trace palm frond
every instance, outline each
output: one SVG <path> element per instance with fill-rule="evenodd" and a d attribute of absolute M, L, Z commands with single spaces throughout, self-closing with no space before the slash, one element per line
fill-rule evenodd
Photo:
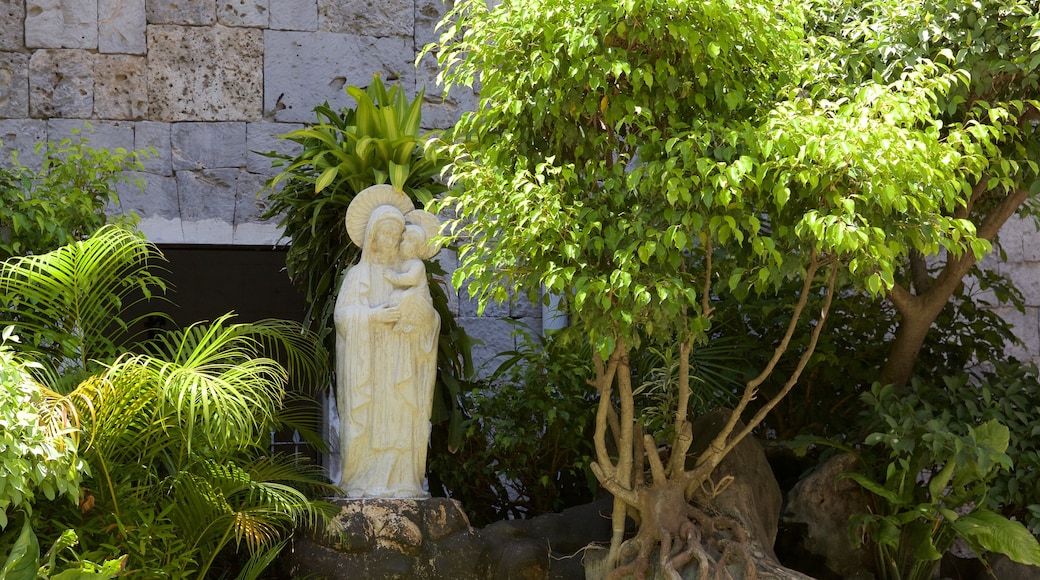
<path fill-rule="evenodd" d="M 141 317 L 125 320 L 131 307 L 166 290 L 165 281 L 150 272 L 149 267 L 163 256 L 156 248 L 131 231 L 114 225 L 108 225 L 95 232 L 90 238 L 67 245 L 45 254 L 16 258 L 0 263 L 0 326 L 15 324 L 29 347 L 33 346 L 53 369 L 68 368 L 89 369 L 95 359 L 111 359 L 131 327 Z"/>
<path fill-rule="evenodd" d="M 235 580 L 257 580 L 263 577 L 264 573 L 277 558 L 288 543 L 288 539 L 285 539 L 252 555 L 242 568 Z"/>
<path fill-rule="evenodd" d="M 335 512 L 331 504 L 310 501 L 305 494 L 291 483 L 301 486 L 324 485 L 319 481 L 311 479 L 284 459 L 262 458 L 248 464 L 240 465 L 231 461 L 200 460 L 169 480 L 176 506 L 171 513 L 171 520 L 190 537 L 184 539 L 197 548 L 210 563 L 233 539 L 237 547 L 244 547 L 253 556 L 281 540 L 296 524 L 314 525 L 323 518 Z"/>

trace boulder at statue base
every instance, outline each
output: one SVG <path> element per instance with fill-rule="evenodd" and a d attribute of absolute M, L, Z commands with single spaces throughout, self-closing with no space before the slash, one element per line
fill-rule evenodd
<path fill-rule="evenodd" d="M 458 501 L 444 498 L 424 499 L 336 499 L 330 501 L 340 507 L 340 514 L 329 522 L 324 533 L 297 539 L 281 564 L 289 576 L 319 579 L 362 578 L 369 580 L 397 579 L 520 580 L 570 579 L 582 576 L 580 551 L 587 544 L 609 538 L 609 502 L 598 502 L 531 519 L 496 522 L 482 529 L 472 528 Z"/>

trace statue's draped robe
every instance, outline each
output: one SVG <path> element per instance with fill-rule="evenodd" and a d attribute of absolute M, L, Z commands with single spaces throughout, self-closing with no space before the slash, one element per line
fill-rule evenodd
<path fill-rule="evenodd" d="M 378 264 L 363 258 L 361 263 L 349 269 L 344 279 L 335 310 L 337 337 L 337 404 L 340 420 L 341 486 L 349 497 L 416 497 L 426 495 L 422 488 L 430 429 L 429 423 L 436 369 L 436 346 L 440 320 L 427 294 L 418 315 L 424 322 L 408 333 L 394 330 L 394 323 L 375 322 L 372 316 L 373 310 L 388 304 L 393 287 L 383 274 L 394 266 Z"/>

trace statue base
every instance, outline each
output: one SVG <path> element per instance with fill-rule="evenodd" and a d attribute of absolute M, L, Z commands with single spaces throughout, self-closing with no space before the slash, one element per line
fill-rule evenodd
<path fill-rule="evenodd" d="M 324 532 L 295 540 L 290 553 L 283 553 L 283 569 L 293 577 L 389 579 L 431 579 L 450 578 L 482 580 L 489 578 L 488 552 L 494 548 L 486 535 L 471 526 L 468 518 L 457 501 L 445 498 L 415 499 L 351 499 L 337 498 L 329 501 L 340 507 L 340 514 L 328 522 Z"/>

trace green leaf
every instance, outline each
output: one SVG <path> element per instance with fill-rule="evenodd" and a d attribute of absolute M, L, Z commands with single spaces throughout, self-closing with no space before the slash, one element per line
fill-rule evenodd
<path fill-rule="evenodd" d="M 0 578 L 7 580 L 36 580 L 40 556 L 40 547 L 36 536 L 33 531 L 28 517 L 24 517 L 23 526 L 3 566 L 0 570 Z"/>
<path fill-rule="evenodd" d="M 954 530 L 972 546 L 988 551 L 1004 554 L 1017 563 L 1035 566 L 1040 566 L 1040 545 L 1035 537 L 1019 522 L 1011 520 L 1000 514 L 980 508 L 950 523 Z"/>
<path fill-rule="evenodd" d="M 389 161 L 389 173 L 391 185 L 397 190 L 403 192 L 406 186 L 410 172 L 410 164 L 406 163 L 402 164 L 398 164 L 393 161 Z"/>
<path fill-rule="evenodd" d="M 854 481 L 862 487 L 875 494 L 889 501 L 892 505 L 899 506 L 905 503 L 902 497 L 897 493 L 884 487 L 865 475 L 858 473 L 848 473 L 843 475 Z"/>
<path fill-rule="evenodd" d="M 326 169 L 319 177 L 315 184 L 315 193 L 319 193 L 334 181 L 338 174 L 338 166 L 333 166 Z"/>

